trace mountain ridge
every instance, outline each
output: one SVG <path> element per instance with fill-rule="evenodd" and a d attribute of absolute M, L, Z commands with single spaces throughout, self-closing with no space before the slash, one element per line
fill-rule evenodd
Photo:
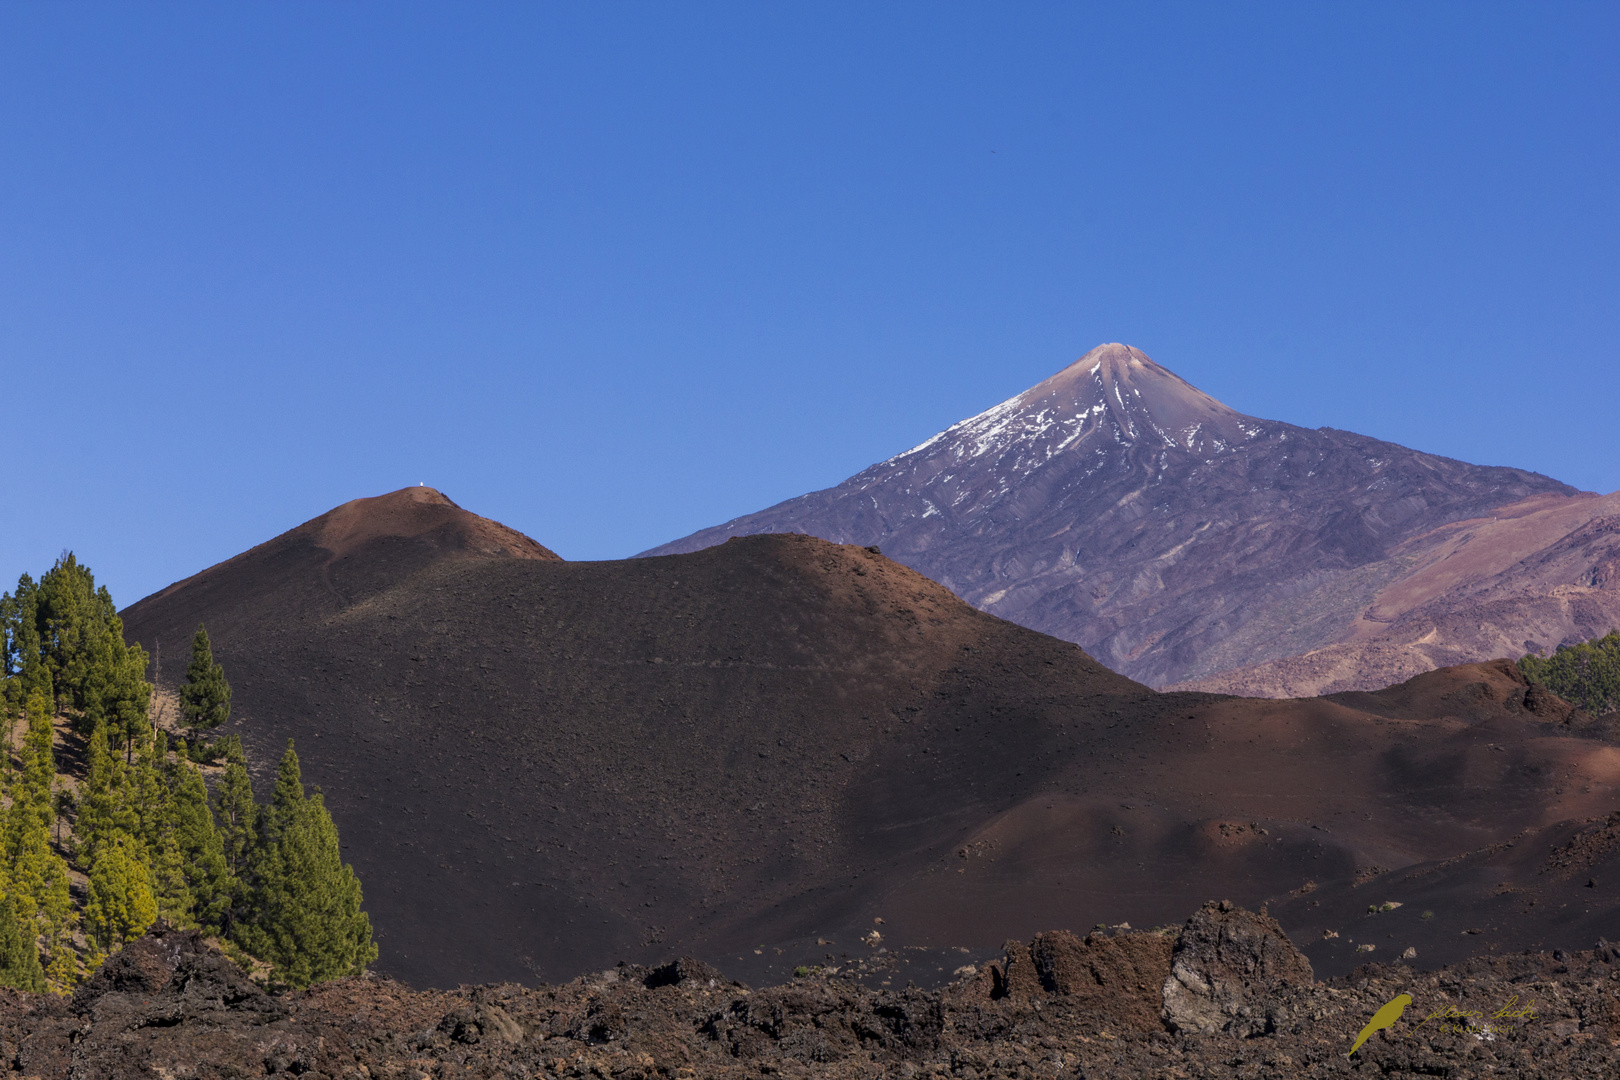
<path fill-rule="evenodd" d="M 1570 485 L 1524 470 L 1473 465 L 1333 428 L 1312 429 L 1243 415 L 1201 392 L 1129 345 L 1100 345 L 1046 381 L 842 482 L 644 552 L 644 556 L 697 550 L 731 536 L 759 532 L 803 532 L 841 543 L 874 544 L 985 610 L 1077 644 L 1115 670 L 1153 686 L 1183 682 L 1332 645 L 1350 620 L 1408 567 L 1394 552 L 1414 537 L 1528 497 L 1578 494 Z"/>
<path fill-rule="evenodd" d="M 1338 642 L 1294 656 L 1240 668 L 1165 688 L 1272 697 L 1308 697 L 1393 684 L 1433 668 L 1473 661 L 1484 655 L 1548 654 L 1558 646 L 1596 638 L 1620 625 L 1620 492 L 1602 496 L 1584 494 L 1565 500 L 1537 498 L 1502 508 L 1494 518 L 1453 523 L 1413 542 L 1407 555 L 1415 568 L 1380 591 Z"/>

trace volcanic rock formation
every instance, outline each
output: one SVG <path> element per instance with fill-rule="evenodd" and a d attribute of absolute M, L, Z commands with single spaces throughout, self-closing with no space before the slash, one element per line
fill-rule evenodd
<path fill-rule="evenodd" d="M 1174 1031 L 1225 1032 L 1244 1038 L 1277 1030 L 1283 1019 L 1277 1010 L 1260 1004 L 1267 998 L 1274 998 L 1282 984 L 1307 985 L 1313 981 L 1312 965 L 1293 945 L 1276 921 L 1263 913 L 1256 915 L 1224 901 L 1207 903 L 1188 922 L 1179 935 L 1162 991 L 1164 1020 Z"/>
<path fill-rule="evenodd" d="M 1530 689 L 1511 664 L 1446 668 L 1385 692 L 1292 702 L 1155 693 L 1102 667 L 1075 646 L 992 617 L 876 551 L 799 536 L 749 536 L 687 556 L 569 564 L 422 489 L 406 489 L 311 523 L 126 609 L 123 623 L 132 640 L 185 642 L 204 621 L 235 689 L 231 730 L 245 737 L 263 794 L 286 738 L 296 738 L 306 782 L 322 787 L 361 880 L 387 972 L 420 985 L 563 978 L 622 959 L 645 963 L 684 952 L 754 982 L 782 978 L 796 966 L 883 956 L 899 964 L 886 977 L 934 983 L 963 962 L 917 949 L 984 948 L 1052 926 L 1169 922 L 1214 894 L 1271 908 L 1323 973 L 1343 972 L 1360 959 L 1357 923 L 1371 887 L 1422 890 L 1436 917 L 1420 921 L 1411 904 L 1379 922 L 1439 963 L 1491 948 L 1573 947 L 1601 935 L 1617 938 L 1615 895 L 1517 856 L 1569 840 L 1620 802 L 1620 752 L 1568 705 Z M 1586 875 L 1620 886 L 1620 854 L 1598 842 L 1582 857 Z"/>
<path fill-rule="evenodd" d="M 1402 645 L 1435 629 L 1434 650 L 1413 652 L 1404 666 L 1375 665 L 1358 681 L 1352 664 L 1341 664 L 1334 689 L 1371 689 L 1441 664 L 1519 653 L 1526 637 L 1556 643 L 1604 621 L 1588 604 L 1549 598 L 1552 590 L 1598 577 L 1620 598 L 1611 545 L 1594 554 L 1570 531 L 1616 507 L 1604 507 L 1565 484 L 1524 470 L 1475 466 L 1347 432 L 1306 428 L 1242 415 L 1194 388 L 1132 347 L 1102 344 L 1049 380 L 831 488 L 799 497 L 654 549 L 648 555 L 695 551 L 739 534 L 801 532 L 841 543 L 873 544 L 990 613 L 1078 644 L 1111 668 L 1152 686 L 1181 683 L 1310 652 L 1347 639 L 1364 615 L 1413 590 L 1405 579 L 1444 559 L 1467 526 L 1487 524 L 1507 504 L 1548 512 L 1536 528 L 1495 530 L 1490 541 L 1503 571 L 1567 534 L 1572 550 L 1546 564 L 1537 578 L 1501 582 L 1500 590 L 1530 589 L 1534 599 L 1488 610 L 1488 631 L 1454 635 L 1443 625 L 1404 635 Z M 1233 684 L 1244 692 L 1269 692 L 1263 680 Z M 1463 603 L 1472 618 L 1483 598 Z"/>
<path fill-rule="evenodd" d="M 49 1080 L 137 1077 L 487 1077 L 741 1080 L 762 1075 L 858 1080 L 882 1076 L 994 1080 L 1057 1075 L 1113 1080 L 1151 1076 L 1212 1078 L 1382 1076 L 1611 1077 L 1620 1067 L 1620 948 L 1599 940 L 1595 948 L 1479 959 L 1431 973 L 1400 963 L 1364 965 L 1351 976 L 1319 980 L 1270 919 L 1224 904 L 1210 904 L 1178 931 L 1040 935 L 936 990 L 864 988 L 836 968 L 807 969 L 789 983 L 752 990 L 687 957 L 655 968 L 625 964 L 553 986 L 486 985 L 436 993 L 373 977 L 346 979 L 294 993 L 267 996 L 197 934 L 160 926 L 113 958 L 72 1000 L 0 992 L 0 1041 L 13 1072 Z M 1221 987 L 1221 1005 L 1205 1024 L 1186 1017 L 1182 993 L 1187 986 Z M 1393 1000 L 1407 1006 L 1359 1047 L 1358 1033 Z"/>

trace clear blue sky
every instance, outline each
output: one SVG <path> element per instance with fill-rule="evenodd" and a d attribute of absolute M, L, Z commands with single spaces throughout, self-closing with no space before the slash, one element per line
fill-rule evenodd
<path fill-rule="evenodd" d="M 0 571 L 5 586 L 73 547 L 124 604 L 347 500 L 423 481 L 573 558 L 616 558 L 841 479 L 1035 383 L 1101 341 L 1127 341 L 1237 409 L 1268 418 L 1345 428 L 1468 460 L 1530 467 L 1592 490 L 1620 489 L 1620 4 L 1236 4 L 67 4 L 0 2 L 0 357 L 5 419 Z"/>

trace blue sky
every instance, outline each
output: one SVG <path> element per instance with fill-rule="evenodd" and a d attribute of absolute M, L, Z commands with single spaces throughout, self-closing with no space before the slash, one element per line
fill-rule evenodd
<path fill-rule="evenodd" d="M 6 442 L 0 573 L 7 583 L 73 547 L 124 604 L 350 499 L 423 481 L 573 558 L 616 558 L 841 479 L 1027 387 L 1102 341 L 1127 341 L 1235 408 L 1263 417 L 1350 429 L 1467 460 L 1532 468 L 1595 491 L 1620 489 L 1615 413 L 1620 396 L 1620 6 L 1552 4 L 134 4 L 0 3 L 0 355 Z"/>

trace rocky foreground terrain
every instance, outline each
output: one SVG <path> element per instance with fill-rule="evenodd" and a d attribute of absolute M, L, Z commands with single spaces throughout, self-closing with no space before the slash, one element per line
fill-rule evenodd
<path fill-rule="evenodd" d="M 0 1002 L 0 1061 L 11 1074 L 47 1078 L 300 1076 L 304 1078 L 549 1077 L 1046 1077 L 1314 1077 L 1339 1075 L 1564 1078 L 1620 1076 L 1620 946 L 1477 959 L 1433 972 L 1397 963 L 1367 965 L 1344 977 L 1316 982 L 1310 964 L 1268 915 L 1212 901 L 1176 931 L 1051 932 L 1007 945 L 1002 960 L 960 970 L 960 978 L 939 990 L 865 988 L 836 969 L 808 970 L 789 984 L 752 990 L 698 961 L 682 959 L 651 968 L 625 965 L 558 986 L 495 985 L 421 992 L 379 976 L 347 979 L 298 993 L 268 994 L 195 934 L 160 926 L 116 955 L 70 999 L 7 994 Z M 1409 994 L 1403 1013 L 1348 1057 L 1358 1034 L 1383 1006 Z"/>

